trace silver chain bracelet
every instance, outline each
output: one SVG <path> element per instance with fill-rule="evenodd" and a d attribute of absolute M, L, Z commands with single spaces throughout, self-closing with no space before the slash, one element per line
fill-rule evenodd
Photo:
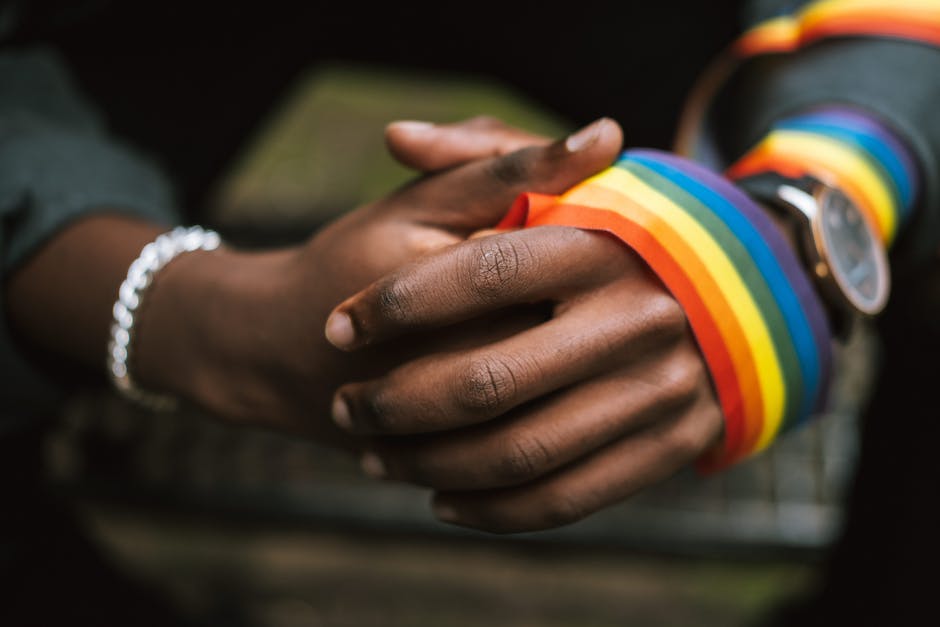
<path fill-rule="evenodd" d="M 159 236 L 152 242 L 143 247 L 139 256 L 131 263 L 126 278 L 120 286 L 118 298 L 113 307 L 113 319 L 108 346 L 108 370 L 114 387 L 125 397 L 154 410 L 165 411 L 173 409 L 177 404 L 177 398 L 147 391 L 137 386 L 132 377 L 128 367 L 136 326 L 136 316 L 147 289 L 151 284 L 155 274 L 180 254 L 199 250 L 210 251 L 219 247 L 222 242 L 218 233 L 196 226 L 187 228 L 179 227 Z"/>

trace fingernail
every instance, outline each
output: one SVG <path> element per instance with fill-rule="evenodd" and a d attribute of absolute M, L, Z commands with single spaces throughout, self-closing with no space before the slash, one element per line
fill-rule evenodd
<path fill-rule="evenodd" d="M 368 476 L 377 479 L 381 479 L 387 477 L 387 470 L 385 465 L 381 458 L 374 453 L 370 452 L 365 452 L 360 459 L 360 465 L 363 472 Z"/>
<path fill-rule="evenodd" d="M 397 128 L 409 132 L 424 132 L 432 129 L 435 125 L 431 122 L 412 120 L 404 120 L 400 121 L 396 121 L 391 124 Z"/>
<path fill-rule="evenodd" d="M 565 142 L 565 146 L 568 151 L 573 153 L 583 150 L 593 144 L 599 138 L 601 129 L 607 120 L 603 118 L 594 122 L 569 136 Z"/>
<path fill-rule="evenodd" d="M 337 395 L 334 399 L 331 412 L 333 421 L 341 428 L 345 430 L 351 430 L 353 425 L 349 408 L 347 403 L 341 396 Z"/>
<path fill-rule="evenodd" d="M 326 338 L 330 343 L 339 348 L 344 348 L 350 346 L 353 342 L 355 338 L 355 333 L 350 316 L 342 312 L 333 312 L 329 317 L 325 326 L 325 334 Z"/>
<path fill-rule="evenodd" d="M 456 510 L 453 506 L 443 503 L 434 503 L 432 506 L 432 510 L 436 518 L 444 522 L 454 522 L 458 520 L 458 515 Z"/>

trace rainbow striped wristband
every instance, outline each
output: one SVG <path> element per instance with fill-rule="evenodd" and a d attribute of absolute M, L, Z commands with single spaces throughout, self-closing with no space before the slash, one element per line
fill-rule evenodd
<path fill-rule="evenodd" d="M 936 0 L 818 0 L 809 3 L 798 12 L 769 19 L 757 25 L 741 36 L 735 44 L 735 50 L 739 56 L 747 57 L 770 53 L 791 52 L 820 40 L 834 37 L 865 36 L 889 37 L 919 41 L 931 45 L 940 45 L 940 3 Z"/>
<path fill-rule="evenodd" d="M 810 175 L 840 189 L 860 208 L 886 246 L 890 246 L 899 231 L 912 215 L 918 188 L 918 171 L 908 150 L 892 132 L 874 118 L 849 107 L 831 106 L 809 111 L 777 122 L 760 142 L 727 170 L 728 177 L 736 180 L 770 171 L 794 178 Z"/>
<path fill-rule="evenodd" d="M 641 255 L 683 307 L 711 374 L 725 418 L 723 442 L 698 462 L 700 470 L 716 470 L 765 448 L 780 431 L 802 423 L 824 404 L 832 362 L 831 337 L 824 311 L 795 254 L 761 208 L 727 180 L 697 164 L 661 151 L 629 150 L 612 167 L 559 196 L 522 194 L 499 226 L 505 228 L 521 226 L 560 225 L 610 232 Z"/>
<path fill-rule="evenodd" d="M 848 38 L 889 39 L 919 43 L 933 47 L 940 46 L 940 0 L 815 0 L 806 3 L 799 9 L 758 23 L 740 36 L 726 54 L 720 56 L 697 82 L 682 114 L 676 143 L 679 153 L 710 161 L 718 156 L 703 130 L 710 106 L 718 92 L 744 62 L 765 56 L 793 53 L 827 41 Z M 871 79 L 858 76 L 859 84 L 864 84 Z"/>

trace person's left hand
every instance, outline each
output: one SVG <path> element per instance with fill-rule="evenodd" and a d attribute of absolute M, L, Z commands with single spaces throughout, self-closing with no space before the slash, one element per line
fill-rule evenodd
<path fill-rule="evenodd" d="M 339 348 L 353 350 L 407 334 L 419 333 L 511 308 L 542 306 L 543 318 L 504 340 L 479 342 L 470 348 L 429 354 L 401 365 L 380 379 L 343 385 L 334 397 L 333 418 L 346 431 L 374 438 L 361 463 L 368 474 L 429 486 L 436 491 L 434 509 L 441 520 L 490 531 L 511 532 L 548 528 L 572 522 L 675 472 L 714 445 L 722 433 L 722 415 L 705 365 L 680 307 L 639 257 L 609 235 L 565 227 L 539 227 L 473 239 L 422 258 L 370 286 L 337 307 L 327 323 L 328 335 Z"/>

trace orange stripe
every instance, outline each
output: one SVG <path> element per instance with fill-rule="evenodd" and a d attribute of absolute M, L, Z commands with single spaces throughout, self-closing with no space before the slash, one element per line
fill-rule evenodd
<path fill-rule="evenodd" d="M 760 25 L 742 35 L 733 45 L 734 50 L 738 55 L 746 57 L 764 53 L 777 52 L 788 52 L 798 48 L 801 39 L 796 21 L 791 19 L 780 19 L 764 25 Z"/>
<path fill-rule="evenodd" d="M 725 349 L 730 352 L 736 375 L 736 386 L 744 400 L 745 416 L 750 418 L 745 422 L 741 453 L 749 453 L 753 451 L 763 429 L 764 415 L 760 381 L 750 342 L 741 327 L 734 309 L 727 300 L 724 293 L 705 263 L 684 237 L 670 225 L 649 209 L 617 191 L 598 184 L 586 184 L 573 189 L 565 195 L 564 202 L 580 206 L 584 204 L 598 208 L 608 208 L 626 219 L 630 219 L 629 212 L 646 217 L 642 226 L 637 227 L 650 231 L 663 249 L 668 252 L 695 287 L 720 331 Z M 649 258 L 644 255 L 648 262 L 657 262 L 656 258 Z"/>
<path fill-rule="evenodd" d="M 940 12 L 937 8 L 904 6 L 892 7 L 853 7 L 849 4 L 814 11 L 810 8 L 805 14 L 789 18 L 775 18 L 757 26 L 742 35 L 734 45 L 735 51 L 742 56 L 751 56 L 764 53 L 790 52 L 815 41 L 828 37 L 851 36 L 884 36 L 915 40 L 940 46 Z"/>
<path fill-rule="evenodd" d="M 823 22 L 839 20 L 846 18 L 859 22 L 866 22 L 876 28 L 883 24 L 888 22 L 934 24 L 940 23 L 940 6 L 917 6 L 913 4 L 904 2 L 880 3 L 882 6 L 860 5 L 844 2 L 840 5 L 827 8 L 809 6 L 798 19 L 803 30 L 810 29 Z"/>
<path fill-rule="evenodd" d="M 940 26 L 935 23 L 927 23 L 910 19 L 906 20 L 899 16 L 885 13 L 880 16 L 848 15 L 830 18 L 803 29 L 798 46 L 827 37 L 868 35 L 873 36 L 887 36 L 920 41 L 940 46 Z"/>
<path fill-rule="evenodd" d="M 652 213 L 615 191 L 592 185 L 591 193 L 571 202 L 599 203 L 602 208 L 570 204 L 556 204 L 545 208 L 541 202 L 534 212 L 530 210 L 527 226 L 556 223 L 563 215 L 572 226 L 603 229 L 618 236 L 634 249 L 645 259 L 683 305 L 712 373 L 728 423 L 728 431 L 720 457 L 724 459 L 737 458 L 750 452 L 760 435 L 763 425 L 763 407 L 755 363 L 733 311 L 701 259 L 674 230 Z M 643 214 L 655 222 L 654 229 L 639 225 L 626 216 L 606 207 L 625 207 Z M 590 227 L 580 212 L 594 212 Z M 735 411 L 735 407 L 743 409 L 743 414 Z"/>

